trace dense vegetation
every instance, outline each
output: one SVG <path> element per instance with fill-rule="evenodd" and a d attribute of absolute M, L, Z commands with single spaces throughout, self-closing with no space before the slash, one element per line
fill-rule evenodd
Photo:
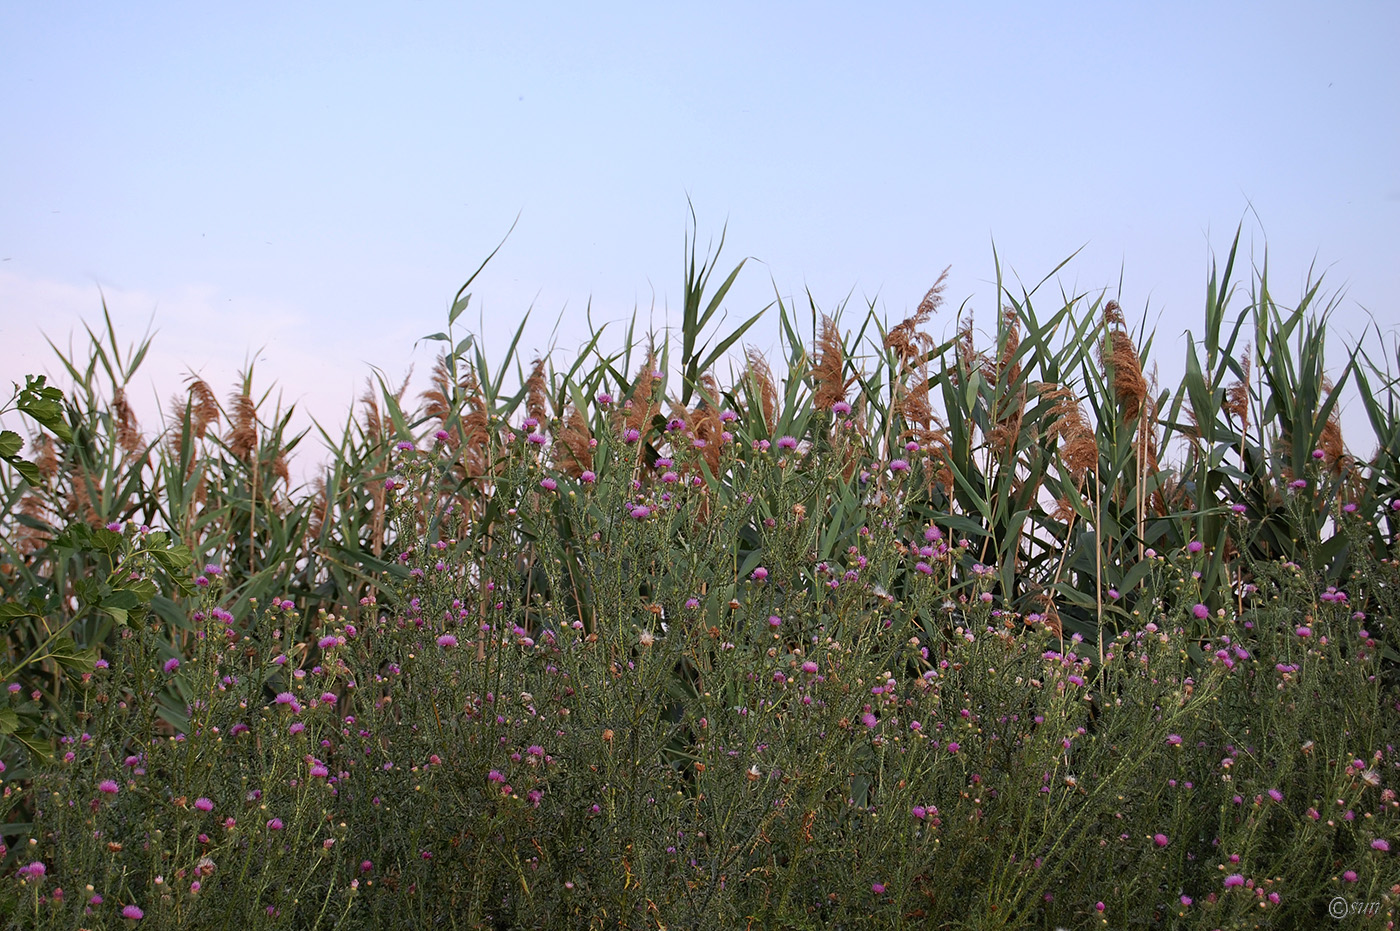
<path fill-rule="evenodd" d="M 248 372 L 227 404 L 195 377 L 154 436 L 141 430 L 124 395 L 148 347 L 122 348 L 110 324 L 93 334 L 88 359 L 60 357 L 72 383 L 65 394 L 34 380 L 12 402 L 35 428 L 22 458 L 19 436 L 2 439 L 0 593 L 9 702 L 1 714 L 6 856 L 0 906 L 13 927 L 657 927 L 1309 927 L 1338 906 L 1392 922 L 1400 894 L 1400 666 L 1400 420 L 1389 362 L 1357 346 L 1329 369 L 1317 284 L 1290 310 L 1277 304 L 1262 271 L 1238 288 L 1234 254 L 1210 277 L 1205 317 L 1179 385 L 1163 390 L 1144 372 L 1153 341 L 1111 301 L 1073 295 L 1037 312 L 1037 294 L 1002 289 L 993 342 L 980 347 L 969 311 L 947 342 L 928 335 L 942 302 L 942 277 L 908 319 L 887 328 L 871 307 L 853 328 L 812 308 L 810 333 L 781 302 L 782 372 L 739 342 L 758 316 L 721 335 L 711 326 L 739 268 L 712 289 L 715 263 L 688 250 L 683 325 L 672 342 L 626 336 L 614 353 L 595 332 L 566 371 L 540 358 L 521 371 L 515 340 L 498 363 L 454 327 L 467 306 L 467 285 L 455 298 L 431 388 L 411 405 L 404 388 L 378 382 L 338 433 L 321 427 L 328 463 L 311 488 L 289 488 L 290 411 L 271 410 Z M 1337 403 L 1351 389 L 1375 432 L 1360 458 L 1343 439 Z"/>

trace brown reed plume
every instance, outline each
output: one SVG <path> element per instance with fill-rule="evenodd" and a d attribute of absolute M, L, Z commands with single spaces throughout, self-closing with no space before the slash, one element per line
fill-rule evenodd
<path fill-rule="evenodd" d="M 634 429 L 644 435 L 650 427 L 653 419 L 660 411 L 660 405 L 655 398 L 657 384 L 660 380 L 659 374 L 656 370 L 657 361 L 654 346 L 649 345 L 645 360 L 633 383 L 631 397 L 623 406 L 622 420 L 623 426 L 628 429 Z"/>
<path fill-rule="evenodd" d="M 846 400 L 847 392 L 855 377 L 845 378 L 845 365 L 844 348 L 839 328 L 829 316 L 823 315 L 817 341 L 817 358 L 812 370 L 814 389 L 813 405 L 817 410 L 828 411 L 838 402 Z"/>
<path fill-rule="evenodd" d="M 113 393 L 112 411 L 113 425 L 118 446 L 124 451 L 126 461 L 133 461 L 142 450 L 144 442 L 136 416 L 127 399 L 124 388 L 118 387 Z"/>
<path fill-rule="evenodd" d="M 924 296 L 914 314 L 889 330 L 884 341 L 884 347 L 895 351 L 903 369 L 907 370 L 916 367 L 927 353 L 936 345 L 936 341 L 921 329 L 942 305 L 951 265 L 943 270 L 934 284 Z"/>
<path fill-rule="evenodd" d="M 1099 347 L 1100 363 L 1111 373 L 1114 392 L 1120 403 L 1125 422 L 1131 423 L 1142 411 L 1148 395 L 1148 385 L 1135 344 L 1124 326 L 1124 318 L 1119 304 L 1115 301 L 1108 301 L 1104 310 L 1105 335 Z"/>
<path fill-rule="evenodd" d="M 577 479 L 585 470 L 591 470 L 593 464 L 592 445 L 592 437 L 587 420 L 582 412 L 570 404 L 566 410 L 562 426 L 554 445 L 556 464 L 559 470 Z"/>
<path fill-rule="evenodd" d="M 40 432 L 33 442 L 34 463 L 45 483 L 51 482 L 54 477 L 59 473 L 60 461 L 56 447 L 51 438 L 46 434 Z"/>
<path fill-rule="evenodd" d="M 1002 460 L 1015 455 L 1024 417 L 1027 395 L 1025 385 L 1018 385 L 1004 409 L 995 412 L 996 422 L 988 436 L 993 455 Z M 995 363 L 987 374 L 989 379 L 1000 385 L 1015 385 L 1019 381 L 1022 369 L 1016 355 L 1020 342 L 1020 322 L 1014 308 L 1008 307 L 1002 311 L 1002 346 Z"/>
<path fill-rule="evenodd" d="M 702 389 L 701 397 L 692 415 L 693 419 L 692 431 L 696 440 L 703 443 L 701 454 L 713 474 L 718 474 L 721 458 L 723 425 L 717 405 L 722 396 L 716 379 L 709 373 L 703 373 L 700 378 Z"/>
<path fill-rule="evenodd" d="M 752 380 L 758 390 L 762 417 L 767 428 L 771 431 L 776 425 L 775 417 L 777 412 L 778 392 L 770 367 L 763 356 L 757 349 L 751 348 L 746 350 L 747 365 L 745 372 L 745 382 Z"/>
<path fill-rule="evenodd" d="M 526 408 L 527 416 L 535 419 L 541 424 L 545 424 L 549 420 L 548 405 L 548 389 L 546 371 L 546 363 L 544 357 L 538 357 L 534 360 L 530 376 L 525 382 L 526 394 Z"/>
<path fill-rule="evenodd" d="M 249 460 L 257 445 L 257 408 L 246 387 L 231 397 L 231 412 L 229 420 L 230 428 L 227 440 L 229 451 L 235 458 L 245 461 Z"/>
<path fill-rule="evenodd" d="M 1046 432 L 1047 439 L 1060 442 L 1060 453 L 1077 488 L 1082 486 L 1088 472 L 1097 468 L 1099 451 L 1095 436 L 1087 421 L 1076 394 L 1072 389 L 1052 383 L 1041 383 L 1038 387 L 1039 395 L 1052 403 L 1050 419 Z M 1067 508 L 1067 502 L 1063 502 L 1061 508 Z"/>
<path fill-rule="evenodd" d="M 1238 422 L 1242 436 L 1248 431 L 1250 424 L 1250 402 L 1249 383 L 1252 354 L 1252 346 L 1247 345 L 1242 362 L 1242 377 L 1228 388 L 1223 406 L 1224 411 Z"/>

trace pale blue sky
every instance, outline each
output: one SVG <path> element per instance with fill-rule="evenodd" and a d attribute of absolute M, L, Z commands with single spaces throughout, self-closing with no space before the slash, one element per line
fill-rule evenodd
<path fill-rule="evenodd" d="M 705 241 L 729 224 L 724 266 L 755 256 L 727 305 L 741 319 L 779 293 L 833 308 L 848 294 L 902 319 L 945 265 L 953 265 L 949 297 L 992 317 L 992 240 L 1009 268 L 1035 282 L 1081 245 L 1087 248 L 1061 277 L 1066 289 L 1118 288 L 1132 317 L 1147 312 L 1164 350 L 1199 323 L 1210 247 L 1223 253 L 1238 223 L 1260 257 L 1266 235 L 1278 295 L 1292 300 L 1314 258 L 1345 295 L 1337 331 L 1360 333 L 1367 310 L 1387 329 L 1400 322 L 1400 3 L 1023 3 L 753 4 L 235 4 L 0 3 L 0 383 L 52 366 L 39 331 L 63 342 L 81 319 L 100 320 L 99 286 L 125 334 L 137 338 L 154 312 L 157 352 L 147 364 L 148 410 L 192 367 L 225 389 L 250 352 L 261 350 L 259 369 L 323 419 L 338 420 L 372 362 L 394 375 L 431 365 L 431 350 L 412 341 L 441 327 L 450 296 L 520 215 L 516 230 L 475 288 L 491 346 L 504 348 L 506 327 L 535 304 L 525 348 L 545 350 L 560 312 L 559 348 L 576 348 L 589 299 L 597 319 L 622 319 L 637 307 L 659 325 L 679 304 L 689 195 Z"/>

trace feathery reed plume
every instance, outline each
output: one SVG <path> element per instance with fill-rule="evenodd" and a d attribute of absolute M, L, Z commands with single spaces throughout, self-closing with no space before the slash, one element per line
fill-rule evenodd
<path fill-rule="evenodd" d="M 592 468 L 592 437 L 587 420 L 581 411 L 570 404 L 566 411 L 562 428 L 554 444 L 556 466 L 565 473 L 575 478 L 581 476 L 583 472 Z"/>
<path fill-rule="evenodd" d="M 1014 455 L 1021 430 L 1026 404 L 1026 388 L 1021 384 L 1010 397 L 1010 402 L 1005 409 L 996 412 L 996 424 L 987 436 L 994 455 L 1001 459 Z M 1020 341 L 1019 320 L 1014 308 L 1008 307 L 1003 310 L 1001 318 L 1002 328 L 999 338 L 1002 345 L 995 364 L 987 375 L 998 384 L 1013 385 L 1019 380 L 1022 370 L 1016 356 Z"/>
<path fill-rule="evenodd" d="M 246 461 L 250 458 L 257 445 L 257 414 L 256 405 L 245 388 L 231 398 L 230 430 L 227 441 L 230 452 L 235 458 Z"/>
<path fill-rule="evenodd" d="M 1340 421 L 1339 405 L 1333 405 L 1323 426 L 1319 437 L 1318 446 L 1324 454 L 1323 465 L 1332 471 L 1334 475 L 1340 476 L 1351 470 L 1352 460 L 1346 451 Z M 1324 379 L 1322 385 L 1325 398 L 1330 398 L 1336 388 L 1329 379 Z"/>
<path fill-rule="evenodd" d="M 46 483 L 50 482 L 59 472 L 60 462 L 57 450 L 54 443 L 47 434 L 39 433 L 33 443 L 34 463 Z"/>
<path fill-rule="evenodd" d="M 134 458 L 144 444 L 137 419 L 127 400 L 124 388 L 119 387 L 114 390 L 112 406 L 113 425 L 118 445 L 123 450 L 128 461 Z"/>
<path fill-rule="evenodd" d="M 1223 406 L 1224 411 L 1239 423 L 1241 434 L 1247 433 L 1250 425 L 1250 403 L 1249 382 L 1252 353 L 1252 347 L 1247 345 L 1242 362 L 1242 377 L 1228 388 Z"/>
<path fill-rule="evenodd" d="M 489 458 L 490 422 L 487 404 L 474 369 L 468 368 L 460 383 L 468 406 L 459 426 L 460 441 L 465 447 L 463 462 L 471 477 L 480 477 L 486 473 Z M 451 440 L 458 440 L 454 435 Z"/>
<path fill-rule="evenodd" d="M 53 537 L 48 531 L 35 526 L 34 524 L 48 524 L 48 508 L 43 500 L 31 492 L 27 492 L 21 497 L 16 513 L 29 521 L 19 520 L 13 536 L 13 546 L 18 553 L 24 556 L 30 555 L 42 548 Z"/>
<path fill-rule="evenodd" d="M 543 424 L 549 419 L 547 396 L 547 383 L 544 357 L 536 357 L 530 375 L 525 383 L 526 392 L 526 409 L 527 415 Z"/>
<path fill-rule="evenodd" d="M 1106 332 L 1099 348 L 1100 361 L 1112 375 L 1113 388 L 1121 406 L 1125 422 L 1132 422 L 1142 412 L 1148 393 L 1148 384 L 1142 370 L 1141 363 L 1136 347 L 1124 326 L 1124 317 L 1117 301 L 1109 301 L 1105 307 L 1104 316 Z"/>
<path fill-rule="evenodd" d="M 703 444 L 700 451 L 713 475 L 718 473 L 723 441 L 723 425 L 717 405 L 722 396 L 718 383 L 710 373 L 703 373 L 700 378 L 702 389 L 700 398 L 692 415 L 692 432 L 696 441 Z"/>
<path fill-rule="evenodd" d="M 1061 444 L 1061 454 L 1077 487 L 1081 487 L 1088 472 L 1097 468 L 1099 452 L 1095 436 L 1087 421 L 1074 391 L 1068 387 L 1049 383 L 1041 383 L 1039 390 L 1040 396 L 1052 402 L 1051 417 L 1046 434 L 1051 441 L 1059 440 Z M 1068 509 L 1068 502 L 1062 502 L 1061 509 Z"/>
<path fill-rule="evenodd" d="M 191 406 L 191 427 L 196 439 L 204 439 L 210 424 L 217 423 L 220 419 L 220 410 L 215 394 L 210 386 L 202 378 L 192 375 L 187 380 L 189 402 Z"/>
<path fill-rule="evenodd" d="M 846 380 L 844 370 L 844 347 L 839 329 L 829 316 L 823 314 L 817 342 L 817 359 L 812 369 L 814 388 L 813 406 L 818 410 L 829 412 L 835 403 L 846 400 L 846 392 L 853 379 Z"/>
<path fill-rule="evenodd" d="M 98 489 L 92 474 L 82 465 L 75 462 L 69 468 L 69 487 L 64 506 L 64 513 L 69 517 L 83 522 L 95 527 L 101 522 L 94 501 L 98 496 Z"/>
<path fill-rule="evenodd" d="M 634 429 L 645 435 L 653 419 L 660 411 L 660 406 L 655 399 L 657 383 L 661 380 L 661 374 L 656 369 L 657 362 L 654 347 L 649 346 L 646 358 L 633 383 L 631 396 L 623 407 L 623 425 L 628 429 Z"/>
<path fill-rule="evenodd" d="M 420 394 L 420 398 L 426 402 L 423 413 L 428 418 L 438 420 L 441 426 L 446 427 L 447 420 L 452 412 L 452 399 L 455 392 L 447 362 L 446 352 L 440 353 L 434 365 L 430 378 L 430 387 Z"/>
<path fill-rule="evenodd" d="M 757 388 L 763 420 L 770 432 L 776 425 L 775 417 L 777 412 L 778 392 L 770 367 L 763 356 L 757 349 L 750 348 L 745 352 L 748 364 L 745 373 L 745 381 Z M 750 411 L 750 415 L 756 412 Z"/>
<path fill-rule="evenodd" d="M 307 538 L 312 541 L 316 541 L 320 539 L 326 524 L 330 518 L 331 504 L 324 475 L 318 475 L 313 482 L 314 494 L 313 504 L 308 515 L 307 528 Z"/>
<path fill-rule="evenodd" d="M 922 356 L 936 345 L 935 339 L 921 329 L 942 305 L 951 265 L 943 270 L 934 284 L 928 291 L 913 314 L 894 327 L 885 336 L 884 347 L 895 351 L 904 368 L 913 367 L 921 361 Z"/>
<path fill-rule="evenodd" d="M 963 371 L 970 373 L 977 370 L 986 370 L 988 363 L 986 356 L 976 349 L 974 331 L 974 315 L 969 311 L 968 315 L 960 322 L 957 333 L 957 357 L 959 361 L 959 373 Z"/>

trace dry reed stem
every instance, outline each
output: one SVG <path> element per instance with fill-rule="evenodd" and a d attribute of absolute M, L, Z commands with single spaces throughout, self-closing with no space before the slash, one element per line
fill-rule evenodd
<path fill-rule="evenodd" d="M 757 349 L 750 348 L 745 352 L 748 363 L 745 373 L 745 381 L 757 386 L 762 417 L 766 428 L 771 432 L 776 424 L 775 419 L 778 400 L 778 391 L 770 368 L 764 357 Z M 756 412 L 749 411 L 750 417 Z"/>

